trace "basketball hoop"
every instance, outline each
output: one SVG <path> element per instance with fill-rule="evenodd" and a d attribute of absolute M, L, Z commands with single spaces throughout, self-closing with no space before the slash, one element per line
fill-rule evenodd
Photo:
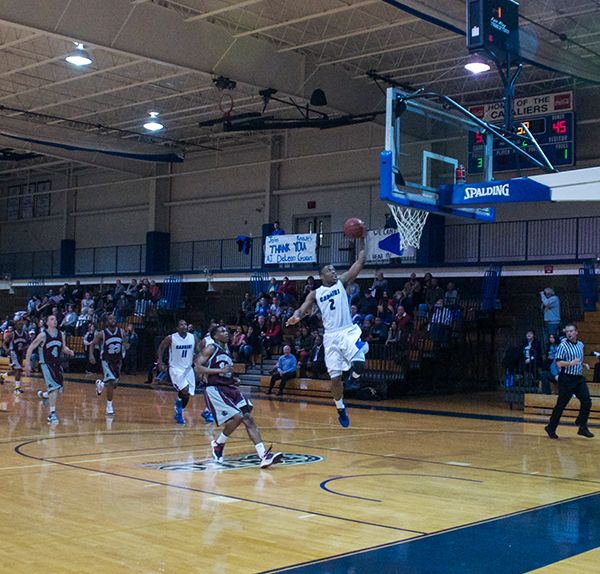
<path fill-rule="evenodd" d="M 400 238 L 400 246 L 403 251 L 402 258 L 414 258 L 419 247 L 422 234 L 429 212 L 405 206 L 391 204 L 387 204 L 395 220 Z"/>

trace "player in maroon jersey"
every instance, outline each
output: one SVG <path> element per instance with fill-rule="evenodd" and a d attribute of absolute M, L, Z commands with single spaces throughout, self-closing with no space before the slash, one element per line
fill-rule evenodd
<path fill-rule="evenodd" d="M 233 360 L 228 348 L 229 332 L 226 326 L 215 326 L 209 331 L 213 342 L 209 342 L 196 359 L 196 369 L 198 373 L 207 376 L 207 384 L 204 390 L 204 394 L 207 405 L 211 411 L 217 425 L 224 425 L 219 437 L 211 442 L 213 457 L 216 462 L 223 463 L 223 452 L 225 443 L 238 426 L 243 423 L 250 439 L 254 444 L 260 459 L 260 467 L 265 468 L 282 460 L 283 456 L 280 452 L 272 453 L 271 448 L 265 449 L 260 433 L 251 414 L 253 407 L 252 403 L 241 393 L 239 387 L 240 379 L 233 376 Z"/>
<path fill-rule="evenodd" d="M 50 315 L 47 319 L 46 328 L 42 330 L 28 347 L 25 359 L 24 371 L 25 375 L 29 375 L 31 371 L 31 356 L 36 349 L 40 349 L 38 353 L 40 365 L 46 386 L 46 391 L 38 391 L 38 397 L 44 406 L 50 405 L 49 423 L 58 423 L 59 419 L 56 414 L 56 402 L 58 394 L 63 391 L 63 373 L 61 361 L 61 353 L 71 357 L 75 354 L 66 344 L 64 333 L 58 330 L 56 316 Z"/>
<path fill-rule="evenodd" d="M 22 319 L 16 322 L 15 329 L 6 333 L 3 342 L 3 347 L 6 354 L 9 358 L 12 371 L 9 373 L 14 375 L 15 379 L 15 394 L 20 394 L 23 392 L 21 386 L 21 375 L 23 368 L 27 349 L 30 343 L 30 338 L 27 332 L 24 331 L 24 325 Z"/>
<path fill-rule="evenodd" d="M 89 361 L 93 366 L 96 362 L 94 354 L 94 347 L 99 346 L 101 350 L 100 354 L 103 373 L 103 379 L 96 379 L 96 392 L 99 397 L 106 385 L 107 395 L 106 415 L 110 416 L 114 416 L 113 402 L 114 390 L 119 382 L 123 356 L 124 352 L 128 345 L 124 340 L 124 335 L 122 329 L 117 326 L 116 318 L 113 314 L 109 314 L 106 318 L 106 328 L 97 332 L 93 344 L 89 345 Z"/>

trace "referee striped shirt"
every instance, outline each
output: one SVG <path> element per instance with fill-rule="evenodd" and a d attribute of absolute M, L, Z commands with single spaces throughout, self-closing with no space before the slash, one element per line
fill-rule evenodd
<path fill-rule="evenodd" d="M 560 343 L 556 352 L 556 361 L 571 361 L 578 358 L 580 360 L 579 364 L 561 368 L 561 372 L 570 375 L 583 375 L 584 344 L 580 341 L 573 343 L 568 340 L 565 340 Z"/>

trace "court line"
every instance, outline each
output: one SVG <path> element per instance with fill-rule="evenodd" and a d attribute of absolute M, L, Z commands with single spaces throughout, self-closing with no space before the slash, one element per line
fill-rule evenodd
<path fill-rule="evenodd" d="M 167 483 L 155 480 L 138 477 L 105 470 L 100 470 L 65 462 L 48 459 L 28 454 L 22 450 L 24 447 L 38 441 L 33 440 L 22 443 L 14 447 L 14 451 L 21 456 L 43 462 L 48 462 L 69 468 L 94 472 L 100 472 L 107 475 L 136 481 L 148 484 L 154 484 L 176 489 L 229 498 L 236 501 L 245 502 L 305 514 L 309 514 L 341 521 L 387 529 L 414 534 L 418 537 L 426 534 L 425 532 L 376 523 L 329 514 L 311 510 L 297 508 L 280 504 L 256 500 L 244 497 L 227 494 L 195 488 L 189 486 Z"/>
<path fill-rule="evenodd" d="M 257 574 L 272 574 L 291 571 L 307 566 L 325 564 L 339 558 L 344 558 L 412 543 L 418 542 L 435 537 L 441 536 L 463 530 L 528 514 L 533 512 L 560 506 L 578 501 L 584 501 L 591 498 L 598 497 L 600 490 L 590 493 L 556 501 L 485 519 L 434 531 L 418 537 L 413 537 L 402 540 L 372 546 L 357 550 L 336 554 L 326 557 L 302 562 L 277 568 L 262 571 Z M 577 554 L 567 556 L 561 555 L 560 559 L 565 559 Z M 470 570 L 463 570 L 460 572 L 469 572 Z M 335 570 L 327 570 L 332 574 Z M 468 545 L 464 546 L 465 553 Z M 379 566 L 374 562 L 373 567 Z M 472 538 L 468 543 L 472 543 Z M 527 572 L 531 569 L 527 567 Z"/>
<path fill-rule="evenodd" d="M 329 493 L 340 496 L 375 502 L 382 502 L 382 500 L 369 498 L 341 493 L 333 490 L 327 487 L 328 483 L 339 480 L 345 479 L 380 476 L 399 476 L 422 477 L 428 477 L 477 483 L 481 483 L 484 481 L 457 477 L 452 477 L 437 475 L 422 474 L 402 473 L 374 473 L 372 474 L 364 474 L 356 475 L 338 476 L 325 480 L 320 483 L 320 488 Z"/>
<path fill-rule="evenodd" d="M 350 454 L 368 456 L 379 458 L 393 459 L 437 465 L 450 466 L 453 468 L 463 468 L 466 470 L 477 470 L 515 475 L 529 477 L 529 476 L 580 483 L 600 484 L 600 480 L 583 479 L 579 478 L 561 477 L 537 473 L 533 474 L 529 472 L 513 471 L 504 469 L 500 469 L 476 466 L 472 466 L 465 467 L 447 463 L 449 462 L 431 460 L 388 454 L 379 454 L 371 452 L 362 452 L 354 450 L 318 446 L 317 448 L 323 450 L 330 450 L 336 452 L 344 452 Z M 291 444 L 294 446 L 306 446 L 310 449 L 310 445 L 305 445 L 298 443 L 279 442 L 276 444 L 286 445 Z"/>

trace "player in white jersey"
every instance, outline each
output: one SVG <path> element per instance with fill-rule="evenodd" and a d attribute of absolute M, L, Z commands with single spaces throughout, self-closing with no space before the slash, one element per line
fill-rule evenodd
<path fill-rule="evenodd" d="M 365 260 L 365 252 L 362 248 L 351 268 L 339 277 L 333 265 L 325 265 L 320 272 L 322 286 L 315 291 L 311 291 L 302 305 L 287 322 L 287 326 L 297 324 L 305 315 L 309 314 L 315 304 L 320 308 L 324 327 L 325 362 L 332 382 L 331 389 L 338 413 L 338 418 L 342 427 L 349 427 L 349 418 L 343 400 L 343 387 L 342 376 L 344 372 L 352 369 L 352 377 L 358 379 L 364 371 L 368 344 L 361 340 L 361 330 L 359 326 L 352 323 L 346 287 L 354 281 L 364 266 Z"/>
<path fill-rule="evenodd" d="M 177 326 L 177 332 L 164 338 L 160 344 L 157 353 L 157 365 L 160 370 L 166 371 L 167 367 L 163 362 L 164 351 L 169 347 L 169 373 L 173 386 L 178 390 L 178 396 L 175 402 L 175 419 L 178 424 L 185 424 L 183 412 L 189 401 L 191 396 L 195 394 L 196 383 L 193 365 L 195 356 L 200 350 L 198 341 L 195 335 L 188 332 L 186 320 L 180 319 Z"/>

